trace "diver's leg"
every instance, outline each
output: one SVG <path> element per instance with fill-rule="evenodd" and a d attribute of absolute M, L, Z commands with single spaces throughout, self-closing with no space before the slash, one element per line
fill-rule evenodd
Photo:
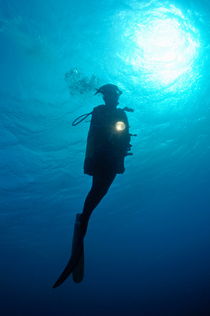
<path fill-rule="evenodd" d="M 116 174 L 109 174 L 107 175 L 102 175 L 104 176 L 98 175 L 94 175 L 93 178 L 92 185 L 91 189 L 86 198 L 85 201 L 82 214 L 81 213 L 80 219 L 84 235 L 85 235 L 87 228 L 89 219 L 93 211 L 108 191 L 116 176 Z"/>

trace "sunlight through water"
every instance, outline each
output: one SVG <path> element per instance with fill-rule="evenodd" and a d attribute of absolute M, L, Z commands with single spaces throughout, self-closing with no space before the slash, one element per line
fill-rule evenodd
<path fill-rule="evenodd" d="M 192 85 L 197 76 L 200 45 L 198 30 L 192 24 L 188 16 L 185 17 L 181 10 L 172 5 L 165 7 L 155 7 L 148 6 L 131 14 L 128 19 L 128 23 L 124 24 L 122 28 L 122 37 L 121 50 L 119 53 L 121 60 L 133 73 L 136 77 L 136 81 L 141 80 L 143 84 L 155 89 L 168 86 L 173 86 L 173 90 L 179 88 L 184 89 Z M 126 17 L 121 12 L 121 19 Z"/>

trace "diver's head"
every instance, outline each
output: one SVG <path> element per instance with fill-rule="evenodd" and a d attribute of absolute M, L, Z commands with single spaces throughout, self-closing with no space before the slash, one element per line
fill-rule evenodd
<path fill-rule="evenodd" d="M 106 105 L 111 106 L 117 106 L 119 102 L 118 103 L 119 98 L 122 93 L 122 91 L 115 85 L 111 84 L 107 84 L 105 85 L 104 85 L 98 89 L 97 90 L 95 94 L 101 93 L 103 95 L 103 99 L 104 99 Z"/>

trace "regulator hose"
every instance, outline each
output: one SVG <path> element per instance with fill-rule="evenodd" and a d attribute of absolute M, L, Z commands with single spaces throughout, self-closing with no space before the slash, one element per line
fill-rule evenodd
<path fill-rule="evenodd" d="M 75 126 L 79 124 L 84 120 L 90 115 L 93 113 L 91 112 L 89 113 L 87 113 L 80 116 L 73 120 L 75 121 L 72 122 L 72 126 Z"/>

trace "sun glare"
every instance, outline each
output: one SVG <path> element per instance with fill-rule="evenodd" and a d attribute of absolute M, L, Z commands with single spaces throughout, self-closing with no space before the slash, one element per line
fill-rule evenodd
<path fill-rule="evenodd" d="M 199 44 L 196 31 L 190 23 L 184 16 L 181 11 L 171 5 L 169 8 L 157 8 L 138 16 L 136 15 L 129 27 L 125 32 L 126 39 L 130 41 L 130 45 L 127 43 L 127 55 L 125 59 L 126 63 L 132 66 L 135 71 L 139 71 L 145 75 L 145 79 L 155 84 L 168 85 L 174 82 L 181 76 L 191 72 L 198 53 Z"/>

